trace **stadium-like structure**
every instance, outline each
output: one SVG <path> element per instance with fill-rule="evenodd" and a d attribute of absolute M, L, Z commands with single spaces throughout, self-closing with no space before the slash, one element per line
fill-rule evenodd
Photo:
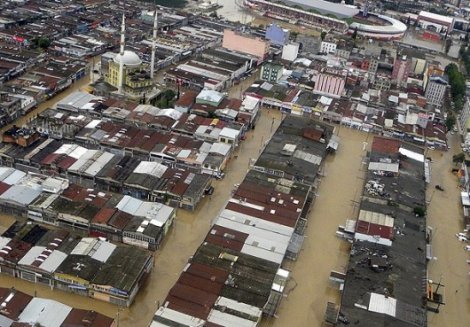
<path fill-rule="evenodd" d="M 346 5 L 333 3 L 321 0 L 287 0 L 280 2 L 274 2 L 263 0 L 244 0 L 245 6 L 257 11 L 266 16 L 275 18 L 282 17 L 293 22 L 308 25 L 313 25 L 323 29 L 352 33 L 356 30 L 358 35 L 372 39 L 391 40 L 399 39 L 403 36 L 407 29 L 406 25 L 396 19 L 383 15 L 379 15 L 362 11 L 355 7 Z"/>

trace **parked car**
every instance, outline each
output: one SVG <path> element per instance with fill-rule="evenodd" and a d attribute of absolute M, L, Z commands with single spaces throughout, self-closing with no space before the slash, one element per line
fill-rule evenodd
<path fill-rule="evenodd" d="M 205 189 L 204 194 L 207 195 L 212 195 L 214 191 L 214 187 L 213 186 L 209 186 L 209 187 Z"/>
<path fill-rule="evenodd" d="M 220 172 L 218 173 L 217 173 L 213 176 L 217 179 L 219 179 L 219 180 L 224 178 L 225 174 L 226 173 Z"/>

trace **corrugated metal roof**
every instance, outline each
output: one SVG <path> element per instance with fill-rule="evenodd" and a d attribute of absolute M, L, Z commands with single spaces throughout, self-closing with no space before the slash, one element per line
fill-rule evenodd
<path fill-rule="evenodd" d="M 30 204 L 41 194 L 40 190 L 25 186 L 21 185 L 14 185 L 6 191 L 0 195 L 0 199 L 7 201 L 11 201 L 20 205 L 26 206 Z"/>
<path fill-rule="evenodd" d="M 220 131 L 219 136 L 220 137 L 225 137 L 233 139 L 237 139 L 240 134 L 240 130 L 239 132 L 238 130 L 226 127 L 225 127 Z"/>
<path fill-rule="evenodd" d="M 3 181 L 5 179 L 15 171 L 15 169 L 14 168 L 4 167 L 0 167 L 0 181 Z"/>
<path fill-rule="evenodd" d="M 161 228 L 168 220 L 172 215 L 174 211 L 174 208 L 168 206 L 160 203 L 150 202 L 140 200 L 126 195 L 121 200 L 115 207 L 119 210 L 134 216 L 142 217 L 148 220 L 153 224 Z"/>
<path fill-rule="evenodd" d="M 10 327 L 13 322 L 14 321 L 2 315 L 0 315 L 0 326 L 5 327 Z"/>
<path fill-rule="evenodd" d="M 209 151 L 209 153 L 213 153 L 218 154 L 224 156 L 228 155 L 230 151 L 231 147 L 229 144 L 219 142 L 217 143 L 213 143 Z"/>
<path fill-rule="evenodd" d="M 159 179 L 164 174 L 167 169 L 167 167 L 157 162 L 143 161 L 139 163 L 139 165 L 134 169 L 134 173 L 142 174 L 146 174 L 158 177 Z"/>
<path fill-rule="evenodd" d="M 243 313 L 253 317 L 258 317 L 259 319 L 262 315 L 262 310 L 257 307 L 240 302 L 227 298 L 223 297 L 219 297 L 216 302 L 215 304 L 219 306 L 223 306 L 235 311 Z"/>
<path fill-rule="evenodd" d="M 423 155 L 412 151 L 404 148 L 400 148 L 399 151 L 399 153 L 409 158 L 419 162 L 424 162 L 424 157 Z"/>
<path fill-rule="evenodd" d="M 389 172 L 398 173 L 399 169 L 399 164 L 397 163 L 392 163 L 374 162 L 370 162 L 369 165 L 368 170 L 377 171 L 385 171 Z"/>
<path fill-rule="evenodd" d="M 290 238 L 294 230 L 292 227 L 287 226 L 266 220 L 258 218 L 242 213 L 228 209 L 224 209 L 219 215 L 219 218 L 222 218 L 243 224 L 247 224 L 246 223 L 255 225 L 257 228 L 267 230 Z"/>
<path fill-rule="evenodd" d="M 105 263 L 111 255 L 116 248 L 116 245 L 113 244 L 109 242 L 103 241 L 99 241 L 97 244 L 98 248 L 95 247 L 96 251 L 91 255 L 92 258 L 101 262 Z"/>
<path fill-rule="evenodd" d="M 63 304 L 59 302 L 51 300 L 39 298 L 33 298 L 26 307 L 19 317 L 19 322 L 29 323 L 33 325 L 37 323 L 45 327 L 60 327 L 63 322 L 72 309 L 71 307 Z"/>
<path fill-rule="evenodd" d="M 13 185 L 18 183 L 22 178 L 26 176 L 26 173 L 23 172 L 15 169 L 10 175 L 3 180 L 3 183 L 10 185 Z"/>
<path fill-rule="evenodd" d="M 6 237 L 0 236 L 0 249 L 1 249 L 8 244 L 11 240 L 10 238 Z"/>
<path fill-rule="evenodd" d="M 371 293 L 370 298 L 368 309 L 370 311 L 389 315 L 390 316 L 395 317 L 396 315 L 396 307 L 397 301 L 396 299 L 391 297 L 387 297 L 381 294 L 375 293 Z"/>
<path fill-rule="evenodd" d="M 201 319 L 179 312 L 162 306 L 156 311 L 154 321 L 160 317 L 164 320 L 171 321 L 185 326 L 198 327 L 203 327 L 205 321 Z M 153 325 L 150 326 L 171 326 L 174 324 L 161 324 Z"/>
<path fill-rule="evenodd" d="M 233 315 L 213 309 L 210 313 L 207 319 L 208 321 L 227 327 L 256 327 L 258 323 L 257 322 L 246 319 Z"/>
<path fill-rule="evenodd" d="M 322 158 L 319 156 L 305 152 L 300 150 L 296 150 L 293 156 L 299 159 L 301 159 L 310 163 L 312 163 L 316 165 L 320 165 Z"/>
<path fill-rule="evenodd" d="M 46 248 L 47 247 L 39 246 L 34 246 L 24 255 L 18 263 L 20 265 L 31 265 L 36 259 Z"/>
<path fill-rule="evenodd" d="M 41 269 L 50 273 L 53 273 L 67 257 L 67 254 L 63 252 L 56 250 L 50 254 L 47 258 L 39 267 Z"/>
<path fill-rule="evenodd" d="M 392 227 L 394 226 L 394 219 L 390 216 L 380 213 L 364 210 L 360 210 L 358 220 L 385 226 Z"/>
<path fill-rule="evenodd" d="M 98 241 L 98 239 L 94 238 L 82 238 L 80 241 L 71 252 L 70 254 L 75 255 L 88 255 L 88 254 Z"/>

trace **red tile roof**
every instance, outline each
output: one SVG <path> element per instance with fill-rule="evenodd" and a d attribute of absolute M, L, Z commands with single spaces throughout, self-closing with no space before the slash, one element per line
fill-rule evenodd
<path fill-rule="evenodd" d="M 106 225 L 111 218 L 117 211 L 117 209 L 115 208 L 102 208 L 94 217 L 92 220 L 92 223 L 98 224 L 102 224 Z"/>
<path fill-rule="evenodd" d="M 377 152 L 381 154 L 397 154 L 399 151 L 400 146 L 401 142 L 399 140 L 386 138 L 385 137 L 375 136 L 372 145 L 372 152 Z"/>

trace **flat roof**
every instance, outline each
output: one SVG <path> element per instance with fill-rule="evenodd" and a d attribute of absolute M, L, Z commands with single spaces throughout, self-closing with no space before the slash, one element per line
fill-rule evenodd
<path fill-rule="evenodd" d="M 427 311 L 423 306 L 422 298 L 427 294 L 422 282 L 426 277 L 426 242 L 424 230 L 426 225 L 426 217 L 417 217 L 412 210 L 418 206 L 426 208 L 424 173 L 424 163 L 404 156 L 400 158 L 399 174 L 379 179 L 386 197 L 371 192 L 365 186 L 360 208 L 360 212 L 357 225 L 356 241 L 353 243 L 344 286 L 341 304 L 341 311 L 349 321 L 355 321 L 359 324 L 375 325 L 412 326 L 427 326 Z M 392 147 L 384 146 L 388 141 L 382 138 L 374 139 L 371 157 L 387 159 L 389 154 L 383 149 L 393 149 L 392 153 L 396 151 L 397 145 L 393 141 Z M 399 146 L 417 154 L 425 153 L 422 149 L 402 142 Z M 377 176 L 372 171 L 366 171 L 366 181 L 376 180 Z M 374 153 L 374 148 L 380 151 Z"/>
<path fill-rule="evenodd" d="M 427 11 L 421 11 L 418 16 L 418 18 L 422 17 L 424 18 L 428 18 L 428 19 L 440 21 L 447 24 L 452 24 L 454 20 L 454 18 L 453 17 L 441 15 L 436 13 L 432 13 Z"/>

